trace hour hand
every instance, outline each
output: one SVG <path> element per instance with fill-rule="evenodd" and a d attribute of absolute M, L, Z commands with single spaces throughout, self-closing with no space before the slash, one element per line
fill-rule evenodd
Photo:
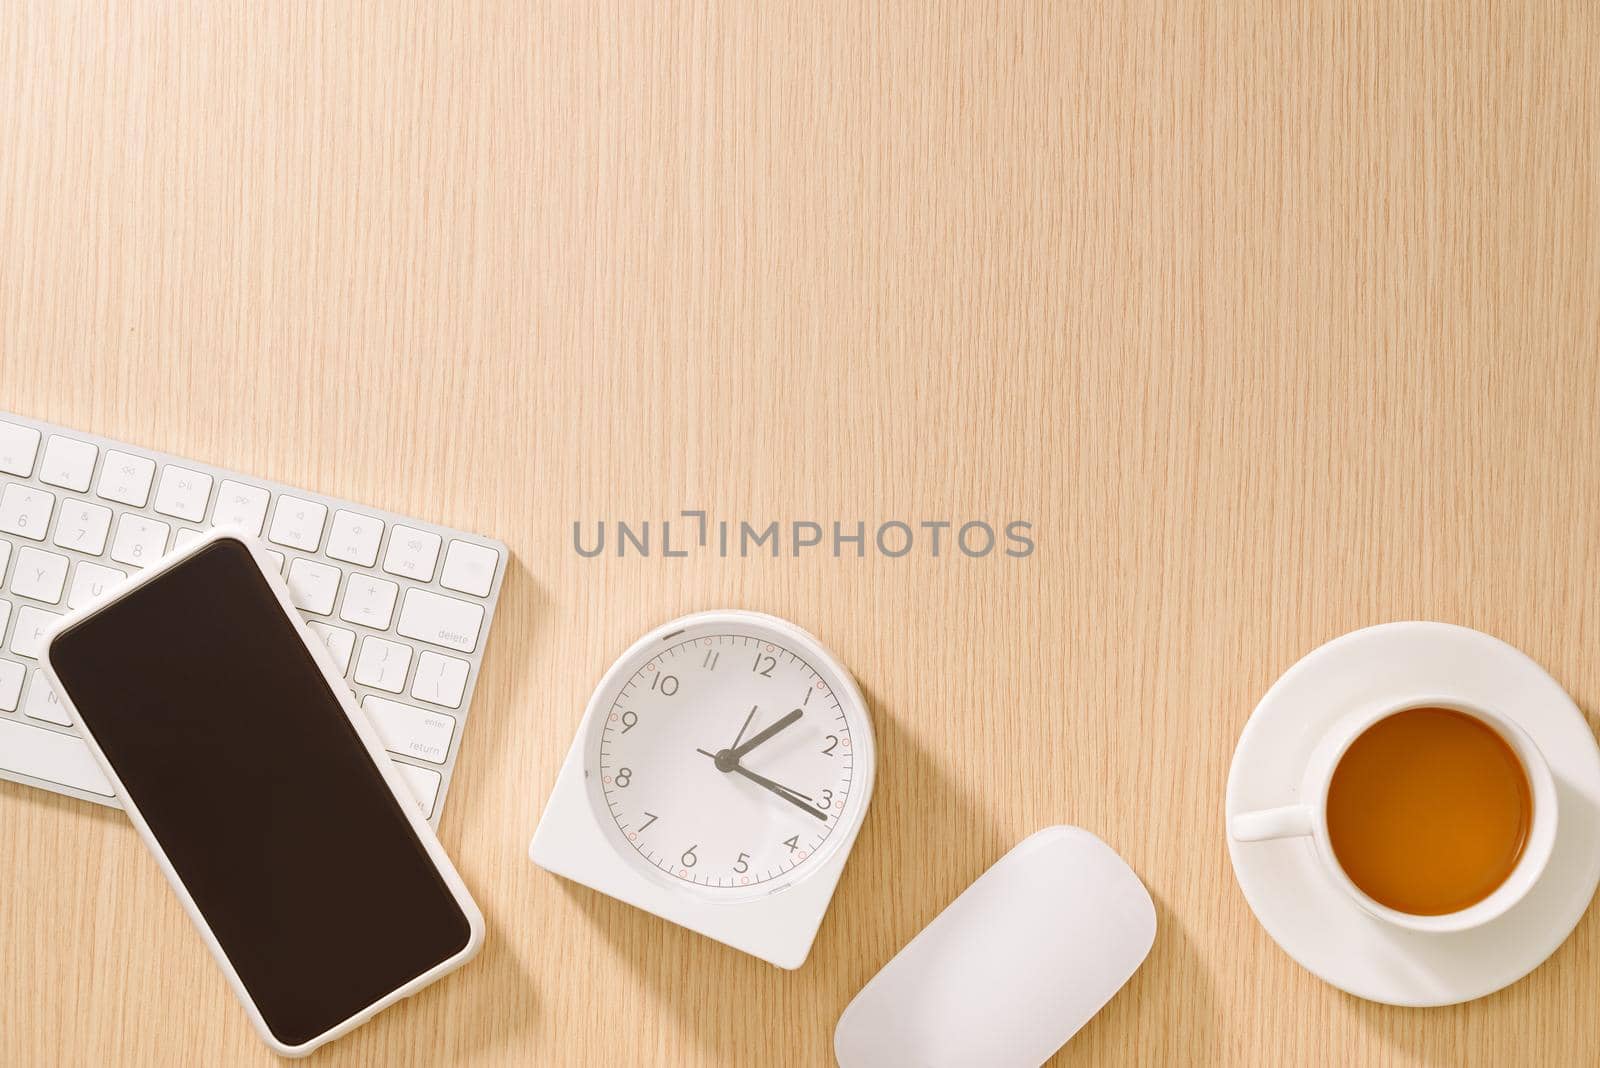
<path fill-rule="evenodd" d="M 788 713 L 741 744 L 736 745 L 731 751 L 734 758 L 739 759 L 781 731 L 785 729 L 801 718 L 803 714 L 803 709 L 795 708 Z"/>

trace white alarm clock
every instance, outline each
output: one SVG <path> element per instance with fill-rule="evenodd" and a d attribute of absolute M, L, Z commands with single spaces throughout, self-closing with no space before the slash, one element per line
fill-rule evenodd
<path fill-rule="evenodd" d="M 549 870 L 783 967 L 796 968 L 805 960 L 865 814 L 874 780 L 875 748 L 865 702 L 850 675 L 814 637 L 780 618 L 744 611 L 712 611 L 675 619 L 637 641 L 605 674 L 593 696 L 530 846 L 531 860 Z"/>

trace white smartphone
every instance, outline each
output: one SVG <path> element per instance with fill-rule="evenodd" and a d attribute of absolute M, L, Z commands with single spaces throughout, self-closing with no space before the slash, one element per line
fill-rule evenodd
<path fill-rule="evenodd" d="M 483 917 L 322 645 L 294 612 L 286 586 L 260 565 L 248 540 L 220 529 L 151 567 L 91 609 L 69 616 L 46 638 L 42 659 L 47 675 L 262 1037 L 282 1056 L 302 1056 L 465 963 L 483 942 Z"/>

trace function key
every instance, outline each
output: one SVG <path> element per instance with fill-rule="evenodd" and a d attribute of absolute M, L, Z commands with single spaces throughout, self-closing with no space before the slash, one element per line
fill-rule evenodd
<path fill-rule="evenodd" d="M 52 435 L 46 445 L 40 468 L 39 477 L 42 482 L 79 492 L 87 490 L 90 484 L 96 459 L 98 455 L 98 447 L 90 443 L 58 435 Z"/>
<path fill-rule="evenodd" d="M 224 478 L 219 484 L 217 501 L 212 518 L 212 525 L 242 528 L 253 537 L 260 535 L 265 518 L 270 496 L 267 490 Z"/>
<path fill-rule="evenodd" d="M 270 540 L 279 544 L 309 552 L 315 552 L 320 544 L 327 511 L 326 505 L 284 494 L 279 496 L 269 534 Z"/>
<path fill-rule="evenodd" d="M 453 538 L 448 548 L 440 581 L 442 586 L 457 591 L 480 597 L 488 596 L 500 556 L 496 550 Z"/>
<path fill-rule="evenodd" d="M 0 420 L 0 471 L 25 478 L 32 474 L 34 464 L 41 435 L 36 429 Z"/>
<path fill-rule="evenodd" d="M 155 511 L 170 516 L 198 523 L 204 516 L 209 499 L 213 480 L 211 475 L 168 464 L 163 469 L 154 504 Z"/>
<path fill-rule="evenodd" d="M 371 567 L 376 561 L 384 527 L 382 520 L 356 512 L 341 509 L 335 512 L 325 553 L 331 558 L 354 563 L 363 567 Z"/>
<path fill-rule="evenodd" d="M 439 535 L 402 525 L 396 525 L 391 534 L 383 568 L 387 572 L 423 582 L 431 581 L 434 573 L 441 541 Z"/>
<path fill-rule="evenodd" d="M 102 498 L 140 508 L 144 507 L 147 502 L 155 468 L 155 462 L 149 458 L 132 455 L 118 450 L 108 450 L 96 492 Z"/>

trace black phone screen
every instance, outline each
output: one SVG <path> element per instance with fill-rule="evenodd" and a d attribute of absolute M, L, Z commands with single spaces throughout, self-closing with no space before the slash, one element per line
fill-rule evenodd
<path fill-rule="evenodd" d="M 310 1041 L 469 945 L 469 919 L 444 881 L 243 542 L 225 537 L 146 585 L 58 634 L 49 658 L 67 694 L 198 907 L 275 1037 L 289 1046 Z"/>

